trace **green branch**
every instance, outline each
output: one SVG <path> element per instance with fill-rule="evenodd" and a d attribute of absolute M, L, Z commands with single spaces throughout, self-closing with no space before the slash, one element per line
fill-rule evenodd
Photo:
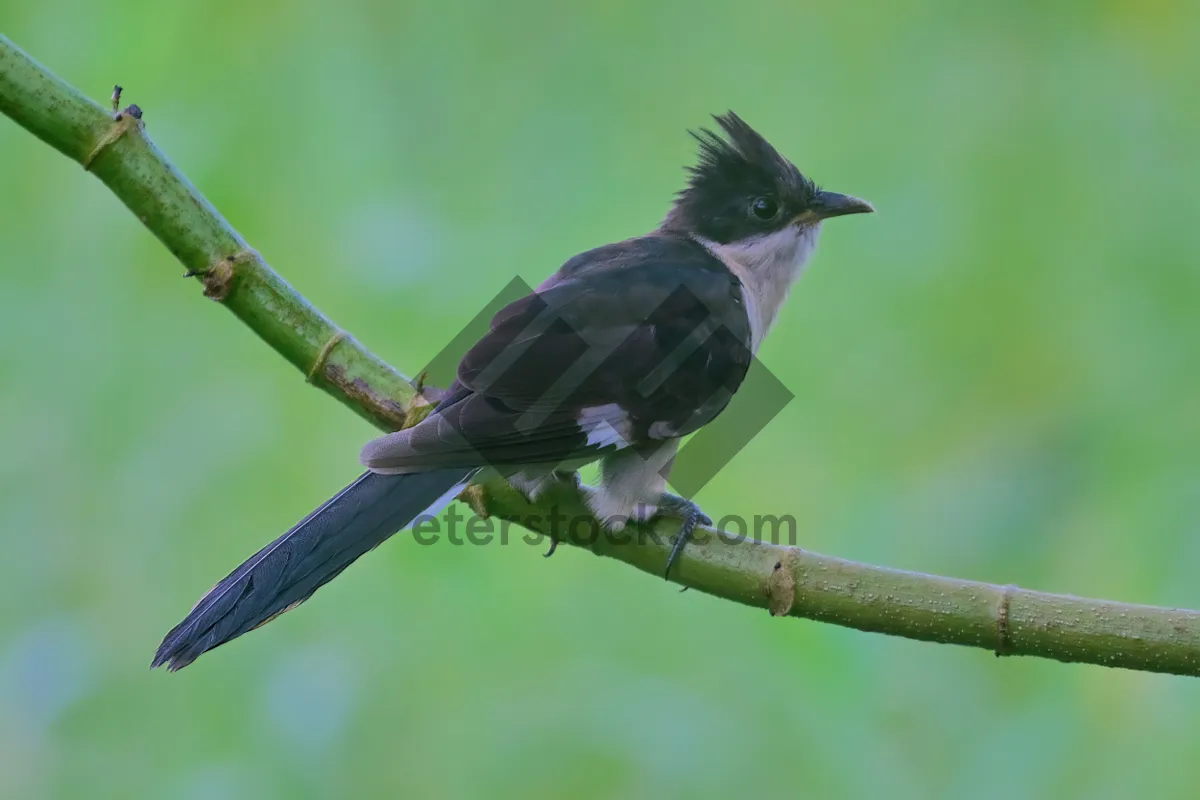
<path fill-rule="evenodd" d="M 754 541 L 734 541 L 706 528 L 686 550 L 672 577 L 684 586 L 781 615 L 804 617 L 914 639 L 981 647 L 1003 655 L 1033 655 L 1066 661 L 1200 676 L 1200 612 L 1115 603 L 906 572 L 850 562 L 798 549 Z M 0 36 L 0 111 L 98 177 L 148 227 L 202 284 L 206 295 L 223 305 L 316 385 L 382 429 L 391 430 L 413 422 L 427 410 L 407 379 L 323 316 L 272 269 L 170 163 L 148 137 L 136 106 L 116 114 L 94 103 Z M 467 498 L 475 510 L 550 535 L 556 519 L 582 519 L 588 515 L 576 492 L 565 486 L 532 505 L 502 483 L 471 489 Z M 568 541 L 660 576 L 670 547 L 671 523 L 664 522 L 627 539 L 586 536 L 590 529 L 566 533 Z"/>

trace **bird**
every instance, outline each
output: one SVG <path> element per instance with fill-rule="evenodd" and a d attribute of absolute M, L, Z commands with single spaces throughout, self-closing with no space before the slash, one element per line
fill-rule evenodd
<path fill-rule="evenodd" d="M 599 462 L 599 484 L 583 495 L 588 509 L 608 532 L 663 516 L 681 521 L 665 575 L 697 525 L 712 522 L 695 503 L 667 491 L 667 478 L 681 439 L 712 421 L 728 405 L 816 246 L 824 220 L 875 210 L 866 200 L 821 189 L 733 111 L 713 117 L 717 128 L 692 131 L 700 153 L 660 224 L 650 233 L 578 253 L 532 291 L 496 312 L 487 331 L 460 359 L 456 377 L 431 413 L 417 425 L 370 440 L 360 451 L 364 474 L 217 583 L 164 638 L 151 663 L 174 671 L 300 604 L 363 555 L 419 518 L 437 514 L 471 483 L 502 477 L 532 501 L 588 463 Z"/>

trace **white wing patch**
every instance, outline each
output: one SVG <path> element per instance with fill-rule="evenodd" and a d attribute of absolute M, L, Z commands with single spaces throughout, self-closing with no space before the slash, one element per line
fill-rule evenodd
<path fill-rule="evenodd" d="M 580 410 L 577 420 L 578 425 L 587 436 L 588 446 L 603 447 L 615 446 L 618 450 L 628 446 L 632 437 L 631 421 L 625 409 L 614 402 L 600 406 L 586 407 Z"/>

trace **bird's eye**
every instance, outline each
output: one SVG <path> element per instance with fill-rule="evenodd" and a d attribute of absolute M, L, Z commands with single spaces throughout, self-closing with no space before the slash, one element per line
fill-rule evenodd
<path fill-rule="evenodd" d="M 760 197 L 752 201 L 750 208 L 751 213 L 760 220 L 767 221 L 775 218 L 779 211 L 778 203 L 772 199 L 767 197 Z"/>

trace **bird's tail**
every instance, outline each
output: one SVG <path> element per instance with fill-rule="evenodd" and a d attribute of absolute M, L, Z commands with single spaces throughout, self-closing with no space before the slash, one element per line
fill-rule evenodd
<path fill-rule="evenodd" d="M 442 469 L 428 472 L 397 475 L 364 474 L 282 536 L 251 557 L 208 592 L 182 621 L 166 635 L 155 655 L 151 668 L 166 664 L 171 672 L 186 666 L 202 654 L 249 631 L 308 599 L 317 589 L 335 577 L 351 563 L 424 514 L 436 514 L 458 494 L 474 470 Z"/>

